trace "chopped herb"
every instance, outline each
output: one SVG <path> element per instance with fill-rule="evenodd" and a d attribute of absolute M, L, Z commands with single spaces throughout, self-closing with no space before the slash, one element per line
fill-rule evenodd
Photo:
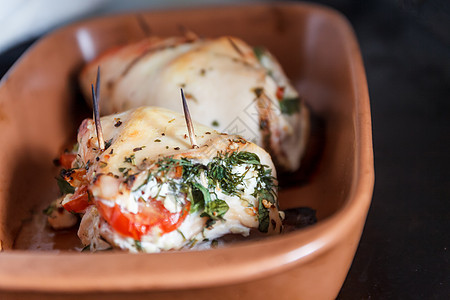
<path fill-rule="evenodd" d="M 261 189 L 257 192 L 259 201 L 258 210 L 258 214 L 259 228 L 258 226 L 259 231 L 264 232 L 268 232 L 269 225 L 270 221 L 269 213 L 270 211 L 270 207 L 268 208 L 267 202 L 271 203 L 271 204 L 275 205 L 275 198 L 273 192 L 273 191 L 268 192 L 267 190 L 261 190 Z"/>
<path fill-rule="evenodd" d="M 283 98 L 280 102 L 279 100 L 280 108 L 280 109 L 283 114 L 292 115 L 299 112 L 300 110 L 300 99 L 297 97 L 293 98 Z"/>
<path fill-rule="evenodd" d="M 228 204 L 223 200 L 217 199 L 216 200 L 206 203 L 204 211 L 200 216 L 203 217 L 208 217 L 213 220 L 215 220 L 222 219 L 225 214 L 229 209 L 229 208 Z"/>
<path fill-rule="evenodd" d="M 223 153 L 218 153 L 208 165 L 208 178 L 210 185 L 215 186 L 218 184 L 225 194 L 232 195 L 237 195 L 243 190 L 238 190 L 237 186 L 242 184 L 244 176 L 236 174 L 232 172 L 233 166 L 240 164 L 245 164 L 260 165 L 260 161 L 258 156 L 256 154 L 244 151 L 241 152 Z"/>
<path fill-rule="evenodd" d="M 116 127 L 120 127 L 122 125 L 122 121 L 121 123 L 120 118 L 116 118 L 114 119 L 115 123 L 114 126 Z"/>
<path fill-rule="evenodd" d="M 50 216 L 56 208 L 56 205 L 53 203 L 51 204 L 46 208 L 42 211 L 45 215 Z"/>
<path fill-rule="evenodd" d="M 144 147 L 145 149 L 145 146 L 142 146 L 140 147 L 135 148 L 134 147 L 133 152 L 141 151 Z"/>
<path fill-rule="evenodd" d="M 112 140 L 112 138 L 108 140 L 105 142 L 105 149 L 103 150 L 106 150 L 111 146 L 113 138 Z"/>
<path fill-rule="evenodd" d="M 76 142 L 73 146 L 71 151 L 69 152 L 73 153 L 77 153 L 79 149 L 79 144 L 77 143 Z"/>
<path fill-rule="evenodd" d="M 60 176 L 61 177 L 56 177 L 58 187 L 59 187 L 61 194 L 63 194 L 63 195 L 71 193 L 72 195 L 75 191 L 75 188 L 72 186 Z"/>
<path fill-rule="evenodd" d="M 89 170 L 91 163 L 91 162 L 92 161 L 88 160 L 85 166 L 85 169 L 88 170 Z"/>
<path fill-rule="evenodd" d="M 233 152 L 230 156 L 230 162 L 234 164 L 260 164 L 260 160 L 258 156 L 255 153 L 243 151 L 241 152 Z"/>
<path fill-rule="evenodd" d="M 212 126 L 218 127 L 219 126 L 219 122 L 217 120 L 213 120 L 211 124 L 212 124 Z"/>
<path fill-rule="evenodd" d="M 180 147 L 174 147 L 174 150 L 180 150 Z"/>
<path fill-rule="evenodd" d="M 260 232 L 268 232 L 269 224 L 269 219 L 270 221 L 269 214 L 269 210 L 265 208 L 261 201 L 259 201 L 258 214 L 258 218 L 259 224 L 258 228 Z"/>
<path fill-rule="evenodd" d="M 191 188 L 191 204 L 190 213 L 194 213 L 198 211 L 200 211 L 204 209 L 205 198 L 210 197 L 209 192 L 202 186 L 195 182 Z M 207 195 L 205 195 L 205 194 L 205 189 L 207 193 Z M 200 187 L 196 186 L 199 185 Z"/>
<path fill-rule="evenodd" d="M 182 237 L 185 242 L 186 238 L 182 231 L 178 229 L 177 230 L 177 231 Z"/>
<path fill-rule="evenodd" d="M 141 241 L 137 240 L 134 241 L 136 249 L 139 251 L 143 251 L 143 250 L 142 246 Z"/>
<path fill-rule="evenodd" d="M 206 70 L 202 68 L 200 71 L 200 75 L 203 76 L 205 76 L 206 72 Z"/>
<path fill-rule="evenodd" d="M 125 163 L 131 163 L 132 165 L 136 165 L 135 158 L 135 154 L 131 154 L 129 157 L 125 157 L 124 160 Z"/>
<path fill-rule="evenodd" d="M 154 142 L 161 142 L 161 140 L 159 139 L 155 139 Z"/>
<path fill-rule="evenodd" d="M 253 49 L 253 51 L 256 57 L 259 61 L 261 61 L 263 56 L 266 51 L 263 47 L 259 46 L 255 46 Z"/>
<path fill-rule="evenodd" d="M 122 167 L 117 169 L 120 170 L 118 171 L 122 173 L 124 177 L 127 177 L 129 172 L 131 169 L 132 168 L 128 168 Z"/>
<path fill-rule="evenodd" d="M 198 240 L 194 238 L 193 239 L 192 238 L 187 246 L 189 248 L 191 248 L 195 246 L 196 243 L 197 245 Z"/>
<path fill-rule="evenodd" d="M 240 137 L 233 139 L 233 142 L 236 143 L 246 144 L 247 142 L 246 140 L 241 137 Z"/>
<path fill-rule="evenodd" d="M 105 168 L 108 164 L 106 162 L 102 161 L 99 162 L 99 167 L 101 168 Z"/>
<path fill-rule="evenodd" d="M 166 149 L 169 149 L 169 146 L 166 146 Z"/>
<path fill-rule="evenodd" d="M 211 132 L 205 132 L 205 134 L 211 134 Z"/>

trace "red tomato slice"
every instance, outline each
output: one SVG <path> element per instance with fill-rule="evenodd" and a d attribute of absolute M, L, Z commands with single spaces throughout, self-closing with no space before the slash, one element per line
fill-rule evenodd
<path fill-rule="evenodd" d="M 278 100 L 282 100 L 284 96 L 285 88 L 286 87 L 281 87 L 279 86 L 277 87 L 276 96 Z"/>
<path fill-rule="evenodd" d="M 84 212 L 86 208 L 90 205 L 89 201 L 89 197 L 88 193 L 87 186 L 80 186 L 76 191 L 68 200 L 63 202 L 62 204 L 65 209 L 70 212 L 79 213 Z"/>
<path fill-rule="evenodd" d="M 71 169 L 73 161 L 76 159 L 77 154 L 71 153 L 64 153 L 60 155 L 59 161 L 61 165 L 64 169 Z"/>
<path fill-rule="evenodd" d="M 136 240 L 140 240 L 142 235 L 147 234 L 153 227 L 158 226 L 161 230 L 163 234 L 171 232 L 179 227 L 186 217 L 190 209 L 190 202 L 187 202 L 181 211 L 176 213 L 172 213 L 166 209 L 162 203 L 154 199 L 150 199 L 147 203 L 142 205 L 138 213 L 136 214 L 128 212 L 122 210 L 119 205 L 109 206 L 101 201 L 96 201 L 96 205 L 101 215 L 114 230 L 125 236 L 131 237 Z"/>

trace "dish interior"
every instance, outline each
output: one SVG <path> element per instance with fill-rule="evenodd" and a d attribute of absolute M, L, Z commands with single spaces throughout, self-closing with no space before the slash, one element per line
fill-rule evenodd
<path fill-rule="evenodd" d="M 199 9 L 188 13 L 183 11 L 142 13 L 111 17 L 79 23 L 58 31 L 41 40 L 28 51 L 5 77 L 0 88 L 0 121 L 3 127 L 0 139 L 3 148 L 0 152 L 0 161 L 4 171 L 0 175 L 0 240 L 3 249 L 37 250 L 66 250 L 80 247 L 75 230 L 55 232 L 48 228 L 41 212 L 59 194 L 55 179 L 59 169 L 51 163 L 75 138 L 76 130 L 82 119 L 93 116 L 81 98 L 76 78 L 83 64 L 110 47 L 142 39 L 149 33 L 162 36 L 180 35 L 179 24 L 205 37 L 215 37 L 223 35 L 238 36 L 253 46 L 261 45 L 267 47 L 279 60 L 292 81 L 313 112 L 313 123 L 308 151 L 303 163 L 303 171 L 281 177 L 281 187 L 279 201 L 281 209 L 308 206 L 316 210 L 319 222 L 331 217 L 341 209 L 349 199 L 355 172 L 355 111 L 356 103 L 350 70 L 352 59 L 349 55 L 348 46 L 340 36 L 343 32 L 331 22 L 327 14 L 312 14 L 300 7 L 262 6 L 253 8 L 248 15 L 245 10 L 221 9 L 212 15 Z"/>

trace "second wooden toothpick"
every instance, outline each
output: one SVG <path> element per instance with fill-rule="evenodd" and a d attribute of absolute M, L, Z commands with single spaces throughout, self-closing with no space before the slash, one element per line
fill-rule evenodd
<path fill-rule="evenodd" d="M 198 145 L 196 140 L 195 135 L 193 124 L 188 107 L 186 99 L 184 94 L 183 89 L 181 89 L 181 93 L 183 105 L 183 109 L 189 136 L 191 145 L 192 145 L 192 148 L 198 148 Z"/>
<path fill-rule="evenodd" d="M 100 120 L 99 109 L 100 84 L 100 67 L 98 67 L 97 74 L 96 84 L 95 89 L 93 83 L 91 86 L 92 89 L 93 107 L 94 120 L 97 134 L 98 143 L 101 150 L 105 150 L 105 144 Z"/>

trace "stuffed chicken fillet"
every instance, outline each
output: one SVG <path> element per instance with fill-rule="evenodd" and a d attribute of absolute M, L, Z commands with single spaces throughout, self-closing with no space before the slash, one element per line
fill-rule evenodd
<path fill-rule="evenodd" d="M 65 209 L 82 215 L 78 234 L 83 244 L 89 246 L 91 251 L 113 247 L 135 252 L 155 252 L 213 246 L 221 236 L 232 234 L 247 236 L 254 231 L 270 234 L 280 233 L 282 229 L 282 212 L 278 211 L 275 171 L 269 154 L 258 146 L 235 135 L 223 134 L 194 122 L 198 148 L 191 148 L 184 116 L 165 109 L 150 107 L 142 107 L 137 109 L 101 118 L 105 146 L 103 150 L 99 148 L 95 125 L 92 119 L 83 120 L 78 133 L 78 151 L 70 169 L 64 172 L 64 178 L 75 188 L 74 193 L 65 195 L 62 204 Z"/>
<path fill-rule="evenodd" d="M 90 99 L 90 84 L 94 80 L 98 65 L 103 69 L 101 112 L 106 113 L 114 113 L 145 105 L 159 106 L 174 110 L 179 108 L 178 93 L 180 87 L 184 89 L 192 113 L 196 116 L 202 116 L 201 122 L 223 132 L 240 135 L 262 147 L 269 152 L 277 167 L 285 171 L 295 171 L 299 167 L 302 154 L 305 148 L 309 127 L 309 115 L 308 110 L 275 58 L 264 48 L 253 48 L 240 39 L 232 37 L 222 37 L 215 39 L 202 39 L 194 37 L 176 37 L 166 38 L 150 37 L 140 42 L 109 50 L 88 64 L 81 73 L 80 80 L 86 99 Z"/>

